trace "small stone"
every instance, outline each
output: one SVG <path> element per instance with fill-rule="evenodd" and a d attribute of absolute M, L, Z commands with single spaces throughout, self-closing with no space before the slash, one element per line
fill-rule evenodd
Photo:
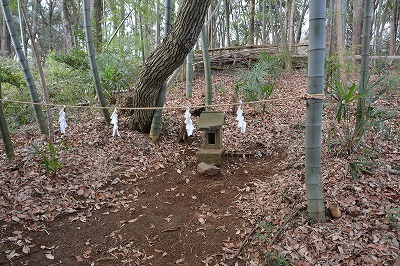
<path fill-rule="evenodd" d="M 197 167 L 197 171 L 201 174 L 209 175 L 210 176 L 215 175 L 219 173 L 220 173 L 220 168 L 216 167 L 215 165 L 211 165 L 204 162 L 200 162 Z"/>

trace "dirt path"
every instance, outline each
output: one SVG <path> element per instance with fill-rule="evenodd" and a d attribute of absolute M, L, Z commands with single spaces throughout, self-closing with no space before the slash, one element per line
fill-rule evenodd
<path fill-rule="evenodd" d="M 55 221 L 46 224 L 37 232 L 24 233 L 24 238 L 31 238 L 35 244 L 28 254 L 12 260 L 13 265 L 75 265 L 80 262 L 84 265 L 121 265 L 125 263 L 136 265 L 171 265 L 176 263 L 186 265 L 203 265 L 207 260 L 211 261 L 215 257 L 221 257 L 234 254 L 234 249 L 240 245 L 241 237 L 237 233 L 247 222 L 236 208 L 234 203 L 242 195 L 246 194 L 246 184 L 260 178 L 267 179 L 278 170 L 278 164 L 284 157 L 275 158 L 265 156 L 261 158 L 236 155 L 225 155 L 221 174 L 210 177 L 193 174 L 192 166 L 179 174 L 175 168 L 161 169 L 144 178 L 127 177 L 123 174 L 117 174 L 112 178 L 119 181 L 112 187 L 120 194 L 125 196 L 125 200 L 119 200 L 115 207 L 111 201 L 99 210 L 93 207 L 76 214 L 58 217 Z M 2 229 L 20 229 L 16 223 L 12 226 L 3 224 Z M 45 255 L 47 251 L 56 258 L 51 262 Z M 4 265 L 8 264 L 3 252 L 0 258 Z M 12 248 L 9 244 L 1 248 Z M 270 168 L 265 168 L 267 161 Z M 260 170 L 270 175 L 261 174 Z M 22 254 L 22 247 L 17 252 Z M 233 263 L 237 260 L 229 260 Z"/>

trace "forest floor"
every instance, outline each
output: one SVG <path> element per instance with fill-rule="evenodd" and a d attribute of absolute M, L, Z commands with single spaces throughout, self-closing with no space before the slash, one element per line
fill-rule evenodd
<path fill-rule="evenodd" d="M 400 204 L 400 142 L 399 89 L 378 101 L 380 106 L 389 109 L 396 114 L 380 131 L 366 135 L 362 149 L 376 164 L 364 165 L 371 173 L 361 173 L 357 180 L 347 173 L 350 158 L 331 133 L 335 118 L 333 101 L 327 98 L 323 116 L 323 139 L 322 178 L 326 205 L 337 203 L 343 215 L 338 219 L 332 219 L 328 215 L 326 223 L 311 223 L 307 217 L 304 169 L 305 101 L 299 98 L 268 103 L 265 112 L 257 111 L 259 106 L 243 106 L 247 130 L 245 134 L 241 134 L 230 108 L 215 108 L 227 113 L 223 134 L 224 153 L 222 158 L 221 173 L 214 176 L 203 176 L 196 172 L 196 152 L 202 145 L 202 133 L 198 131 L 182 143 L 178 141 L 179 128 L 184 118 L 184 110 L 168 110 L 164 112 L 164 126 L 160 141 L 152 142 L 148 135 L 128 130 L 126 119 L 120 116 L 120 137 L 111 137 L 112 129 L 107 127 L 97 112 L 67 110 L 68 129 L 64 137 L 57 129 L 57 142 L 65 141 L 69 148 L 61 147 L 56 152 L 61 166 L 55 175 L 46 176 L 39 156 L 28 157 L 33 143 L 44 144 L 46 139 L 29 127 L 13 134 L 16 157 L 15 161 L 6 161 L 2 144 L 0 150 L 0 265 L 290 265 L 392 265 L 399 255 L 400 229 L 398 216 Z M 300 96 L 306 92 L 307 82 L 306 72 L 302 70 L 280 76 L 272 98 Z M 177 83 L 168 93 L 166 106 L 186 106 L 201 105 L 204 86 L 202 77 L 194 80 L 193 100 L 185 100 L 185 84 Z M 238 73 L 214 72 L 214 103 L 229 103 Z M 198 117 L 192 117 L 195 126 Z"/>

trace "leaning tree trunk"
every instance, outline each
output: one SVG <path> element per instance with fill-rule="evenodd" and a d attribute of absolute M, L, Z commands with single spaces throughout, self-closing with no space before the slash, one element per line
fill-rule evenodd
<path fill-rule="evenodd" d="M 110 116 L 109 112 L 107 108 L 107 104 L 102 89 L 99 75 L 95 58 L 94 46 L 92 37 L 90 21 L 90 9 L 89 11 L 90 4 L 89 0 L 83 0 L 84 15 L 84 19 L 85 31 L 87 46 L 89 60 L 94 81 L 97 95 L 99 101 L 102 108 L 103 113 L 107 126 L 110 122 Z"/>
<path fill-rule="evenodd" d="M 306 125 L 305 140 L 305 176 L 308 212 L 310 218 L 315 221 L 325 221 L 325 215 L 321 174 L 321 149 L 322 127 L 322 118 L 323 100 L 318 96 L 323 94 L 324 78 L 325 46 L 326 24 L 326 0 L 310 0 L 309 33 L 308 71 L 308 87 L 307 91 L 311 96 L 307 101 Z"/>
<path fill-rule="evenodd" d="M 9 30 L 13 45 L 17 55 L 28 87 L 30 92 L 30 96 L 33 103 L 37 103 L 33 105 L 33 106 L 36 117 L 37 122 L 38 122 L 41 133 L 47 135 L 48 133 L 48 129 L 46 123 L 46 119 L 40 105 L 41 102 L 37 92 L 36 86 L 34 82 L 33 78 L 28 65 L 28 62 L 23 52 L 15 30 L 12 21 L 12 17 L 8 7 L 8 0 L 1 0 L 4 17 L 6 21 Z"/>
<path fill-rule="evenodd" d="M 10 134 L 9 131 L 3 111 L 2 102 L 1 100 L 0 101 L 0 131 L 1 135 L 4 145 L 7 158 L 11 159 L 14 158 L 14 152 Z M 3 98 L 2 97 L 1 90 L 1 85 L 2 79 L 0 75 L 0 99 Z"/>
<path fill-rule="evenodd" d="M 127 96 L 124 103 L 125 107 L 154 107 L 163 83 L 173 72 L 173 71 L 183 63 L 187 55 L 196 42 L 204 22 L 204 19 L 211 0 L 184 0 L 182 3 L 174 24 L 173 24 L 169 33 L 163 41 L 147 59 L 145 64 L 141 72 L 139 79 L 130 96 Z M 145 132 L 149 132 L 154 111 L 147 109 L 136 109 L 129 112 L 131 116 L 130 124 L 132 128 Z"/>

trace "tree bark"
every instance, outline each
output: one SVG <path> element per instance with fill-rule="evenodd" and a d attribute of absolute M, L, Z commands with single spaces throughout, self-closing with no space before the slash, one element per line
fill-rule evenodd
<path fill-rule="evenodd" d="M 355 56 L 355 55 L 360 53 L 361 49 L 361 37 L 362 29 L 363 9 L 362 5 L 363 1 L 361 0 L 355 0 L 354 4 L 353 5 L 353 23 L 352 28 L 353 26 L 352 45 L 352 55 Z M 355 64 L 355 59 L 353 59 L 353 64 Z"/>
<path fill-rule="evenodd" d="M 4 16 L 3 19 L 3 21 L 1 39 L 1 55 L 4 56 L 11 56 L 11 39 L 5 20 Z"/>
<path fill-rule="evenodd" d="M 183 0 L 175 22 L 172 26 L 171 30 L 167 36 L 163 41 L 148 58 L 141 72 L 139 79 L 130 96 L 126 97 L 124 106 L 129 107 L 154 107 L 163 83 L 174 70 L 181 65 L 197 40 L 202 27 L 204 23 L 204 18 L 207 12 L 208 7 L 210 4 L 210 0 Z M 145 110 L 141 109 L 128 112 L 131 116 L 130 124 L 132 128 L 145 132 L 149 132 L 151 125 L 154 110 Z"/>
<path fill-rule="evenodd" d="M 345 61 L 344 60 L 345 47 L 344 34 L 345 36 L 344 27 L 345 23 L 344 22 L 344 16 L 346 15 L 343 11 L 343 4 L 342 0 L 336 2 L 336 27 L 337 47 L 338 61 L 341 66 L 339 69 L 340 80 L 345 82 L 346 76 L 344 65 Z"/>
<path fill-rule="evenodd" d="M 224 0 L 225 14 L 225 28 L 226 32 L 225 37 L 225 43 L 227 47 L 231 46 L 230 39 L 230 9 L 229 5 L 230 1 L 228 0 Z"/>
<path fill-rule="evenodd" d="M 103 5 L 102 0 L 92 0 L 91 3 L 91 18 L 93 30 L 93 41 L 96 53 L 97 52 L 101 52 L 102 40 L 103 42 L 102 34 L 102 30 L 103 10 Z"/>
<path fill-rule="evenodd" d="M 396 45 L 397 28 L 398 22 L 397 4 L 397 0 L 393 0 L 392 9 L 391 20 L 390 33 L 389 50 L 389 54 L 390 56 L 395 55 Z"/>
<path fill-rule="evenodd" d="M 307 204 L 309 217 L 314 221 L 322 222 L 325 221 L 325 214 L 321 171 L 321 149 L 322 127 L 322 122 L 323 100 L 321 99 L 310 97 L 307 101 L 306 121 L 305 142 L 305 176 L 307 199 Z M 325 47 L 326 25 L 326 0 L 310 0 L 309 33 L 308 71 L 308 86 L 307 91 L 310 95 L 317 94 L 323 94 L 324 78 Z"/>
<path fill-rule="evenodd" d="M 65 38 L 64 49 L 67 52 L 72 48 L 76 47 L 76 44 L 74 36 L 72 29 L 72 26 L 70 14 L 68 10 L 68 1 L 70 0 L 61 0 L 60 4 L 61 6 L 61 16 L 64 33 Z"/>
<path fill-rule="evenodd" d="M 7 158 L 12 159 L 14 158 L 14 151 L 10 134 L 8 127 L 3 110 L 2 103 L 1 99 L 0 102 L 0 134 L 3 141 L 6 154 Z M 1 87 L 1 82 L 2 80 L 0 78 L 0 99 L 2 98 Z"/>
<path fill-rule="evenodd" d="M 299 43 L 301 39 L 302 33 L 302 28 L 305 16 L 306 13 L 308 9 L 307 0 L 304 0 L 303 3 L 303 5 L 300 17 L 297 28 L 296 33 L 296 43 Z"/>
<path fill-rule="evenodd" d="M 361 72 L 359 84 L 359 94 L 365 94 L 367 91 L 367 87 L 369 80 L 369 56 L 371 36 L 371 24 L 373 14 L 372 13 L 372 0 L 365 0 L 364 3 L 363 28 L 362 37 L 362 42 L 361 65 Z M 365 131 L 366 111 L 368 101 L 364 95 L 364 97 L 359 98 L 357 104 L 356 118 L 355 131 L 355 141 L 353 149 L 357 149 L 361 141 L 363 135 Z"/>
<path fill-rule="evenodd" d="M 254 40 L 255 24 L 255 0 L 250 0 L 250 14 L 249 27 L 248 38 L 248 42 L 247 40 L 248 45 L 252 45 L 254 44 Z"/>

